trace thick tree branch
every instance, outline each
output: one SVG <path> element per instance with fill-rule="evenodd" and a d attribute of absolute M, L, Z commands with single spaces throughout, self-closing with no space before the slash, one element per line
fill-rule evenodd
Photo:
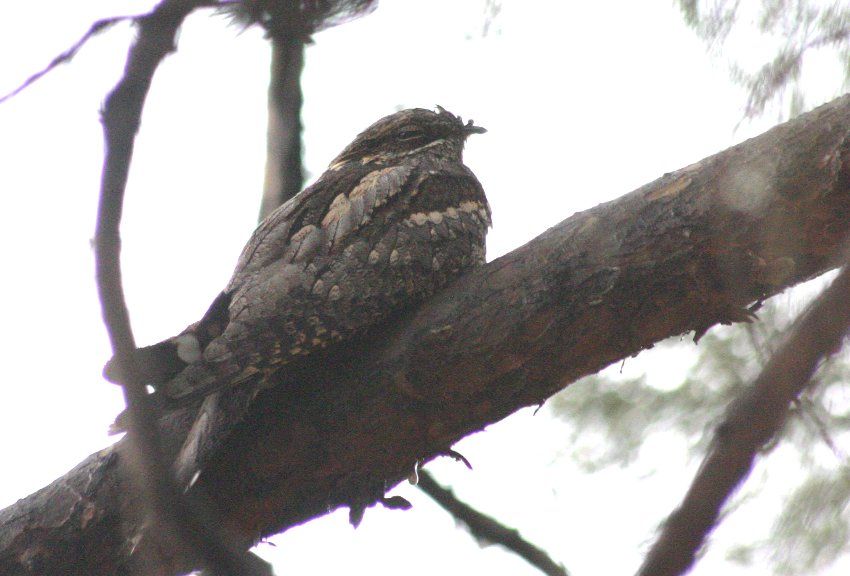
<path fill-rule="evenodd" d="M 792 404 L 805 389 L 820 362 L 839 349 L 850 325 L 850 269 L 846 266 L 833 283 L 795 323 L 788 338 L 773 356 L 750 388 L 730 406 L 722 424 L 717 428 L 713 442 L 682 504 L 667 520 L 662 533 L 649 553 L 639 572 L 641 576 L 678 576 L 690 569 L 703 542 L 716 523 L 724 503 L 749 474 L 758 452 L 780 431 Z"/>
<path fill-rule="evenodd" d="M 617 200 L 575 215 L 526 245 L 463 278 L 417 310 L 408 312 L 353 343 L 308 358 L 280 375 L 280 384 L 261 393 L 244 425 L 237 429 L 191 490 L 195 497 L 207 499 L 229 526 L 250 541 L 287 529 L 338 507 L 367 505 L 380 500 L 386 488 L 407 477 L 415 464 L 445 452 L 455 441 L 525 406 L 538 404 L 576 379 L 648 347 L 666 337 L 748 317 L 744 307 L 835 266 L 850 229 L 850 97 L 845 97 L 701 162 L 665 176 Z M 11 559 L 35 558 L 47 543 L 92 552 L 76 561 L 94 575 L 104 573 L 90 557 L 111 558 L 112 566 L 122 566 L 128 551 L 119 538 L 102 538 L 121 529 L 113 512 L 121 506 L 113 460 L 121 458 L 121 444 L 96 455 L 52 485 L 0 513 L 0 569 Z M 192 415 L 178 412 L 162 424 L 166 440 L 178 441 Z"/>
<path fill-rule="evenodd" d="M 475 538 L 481 542 L 500 545 L 522 558 L 548 576 L 567 576 L 568 574 L 564 567 L 553 561 L 546 552 L 524 539 L 516 529 L 508 528 L 494 519 L 476 510 L 456 497 L 452 491 L 439 485 L 430 474 L 420 470 L 418 486 L 423 491 L 456 519 L 464 524 Z"/>

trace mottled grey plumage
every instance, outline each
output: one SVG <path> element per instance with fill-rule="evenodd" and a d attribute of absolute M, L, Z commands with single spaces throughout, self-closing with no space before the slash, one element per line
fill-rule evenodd
<path fill-rule="evenodd" d="M 484 131 L 441 109 L 437 112 L 421 109 L 404 110 L 383 118 L 361 133 L 333 162 L 316 182 L 274 212 L 258 227 L 243 251 L 231 280 L 202 319 L 175 337 L 137 352 L 142 371 L 168 406 L 203 399 L 193 426 L 176 461 L 176 471 L 181 481 L 189 481 L 242 417 L 246 408 L 274 372 L 301 356 L 359 334 L 400 309 L 422 301 L 469 268 L 484 262 L 486 231 L 490 224 L 490 210 L 479 182 L 462 161 L 463 143 L 469 134 Z"/>

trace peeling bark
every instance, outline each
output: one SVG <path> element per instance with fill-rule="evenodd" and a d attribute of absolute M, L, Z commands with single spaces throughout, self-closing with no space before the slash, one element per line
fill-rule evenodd
<path fill-rule="evenodd" d="M 418 309 L 400 316 L 356 342 L 310 357 L 283 373 L 278 385 L 262 393 L 251 413 L 193 487 L 194 496 L 206 498 L 245 542 L 282 531 L 341 506 L 369 506 L 413 470 L 414 463 L 440 455 L 459 439 L 525 406 L 537 404 L 577 379 L 674 335 L 750 318 L 746 307 L 837 265 L 850 227 L 850 97 L 844 97 L 735 147 L 663 177 L 619 199 L 572 216 L 528 244 L 468 275 Z M 138 529 L 133 497 L 119 471 L 121 443 L 90 458 L 50 486 L 0 512 L 0 574 L 127 574 L 131 546 L 124 538 Z M 188 413 L 174 415 L 163 432 L 179 441 Z"/>

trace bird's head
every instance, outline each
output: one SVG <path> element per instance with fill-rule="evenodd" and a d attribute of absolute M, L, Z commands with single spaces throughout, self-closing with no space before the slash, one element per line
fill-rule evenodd
<path fill-rule="evenodd" d="M 406 109 L 380 119 L 357 136 L 334 160 L 330 166 L 332 170 L 350 161 L 387 163 L 391 163 L 421 152 L 430 151 L 440 155 L 452 157 L 460 160 L 465 140 L 470 134 L 487 132 L 484 128 L 473 125 L 471 120 L 464 124 L 461 118 L 438 106 L 436 112 L 422 108 Z"/>

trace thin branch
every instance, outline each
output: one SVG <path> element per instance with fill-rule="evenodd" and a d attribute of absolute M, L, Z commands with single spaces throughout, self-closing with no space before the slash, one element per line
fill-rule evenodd
<path fill-rule="evenodd" d="M 832 452 L 836 459 L 842 462 L 846 460 L 846 456 L 839 446 L 834 441 L 826 423 L 818 414 L 816 406 L 812 400 L 804 395 L 794 401 L 794 403 L 800 415 L 802 420 L 808 419 L 818 435 L 824 443 Z"/>
<path fill-rule="evenodd" d="M 140 17 L 136 15 L 130 16 L 120 16 L 102 19 L 95 22 L 83 36 L 69 48 L 55 57 L 45 68 L 33 74 L 20 85 L 8 93 L 0 97 L 0 104 L 18 94 L 60 65 L 68 62 L 73 59 L 86 43 L 93 37 L 119 23 L 126 21 L 135 21 Z"/>
<path fill-rule="evenodd" d="M 715 525 L 722 508 L 732 493 L 750 473 L 757 453 L 776 436 L 786 419 L 790 406 L 806 388 L 819 363 L 839 349 L 850 324 L 850 266 L 846 266 L 831 286 L 798 318 L 787 339 L 773 356 L 748 391 L 731 404 L 723 423 L 717 428 L 712 445 L 680 507 L 667 519 L 662 533 L 647 556 L 638 574 L 642 576 L 671 576 L 685 573 L 693 565 L 697 552 Z"/>
<path fill-rule="evenodd" d="M 66 50 L 54 57 L 46 67 L 28 77 L 25 81 L 10 92 L 0 97 L 0 105 L 26 89 L 59 66 L 71 61 L 89 40 L 100 33 L 105 31 L 117 24 L 127 21 L 135 23 L 140 21 L 146 15 L 126 15 L 101 19 L 93 23 L 85 34 Z M 223 0 L 219 1 L 206 1 L 194 3 L 197 8 L 205 7 L 220 8 L 234 4 L 234 0 Z"/>
<path fill-rule="evenodd" d="M 217 524 L 208 521 L 209 511 L 196 512 L 180 494 L 170 477 L 170 470 L 161 453 L 157 427 L 158 414 L 149 400 L 144 383 L 139 376 L 133 357 L 135 344 L 123 293 L 120 265 L 120 225 L 125 187 L 143 107 L 155 71 L 168 54 L 174 51 L 176 33 L 187 15 L 207 2 L 172 0 L 164 0 L 151 13 L 134 19 L 139 29 L 138 37 L 130 49 L 123 76 L 107 98 L 102 115 L 105 143 L 105 155 L 95 238 L 97 284 L 104 319 L 118 367 L 130 418 L 129 433 L 130 459 L 147 507 L 160 529 L 154 532 L 161 541 L 155 544 L 173 547 L 183 562 L 199 563 L 215 574 L 269 574 L 268 567 L 245 555 L 213 529 Z"/>
<path fill-rule="evenodd" d="M 452 491 L 439 485 L 430 474 L 424 471 L 419 471 L 418 487 L 456 519 L 466 525 L 473 536 L 478 540 L 482 542 L 499 544 L 522 558 L 549 576 L 567 576 L 568 573 L 564 567 L 551 559 L 545 551 L 535 546 L 523 538 L 517 530 L 505 526 L 494 519 L 476 510 L 456 497 Z"/>
<path fill-rule="evenodd" d="M 271 42 L 272 50 L 271 73 L 268 98 L 268 111 L 267 156 L 264 187 L 259 219 L 262 220 L 278 207 L 297 194 L 303 186 L 302 148 L 301 143 L 302 126 L 300 117 L 303 100 L 300 79 L 304 61 L 304 40 L 298 36 L 292 35 L 285 38 L 273 38 Z"/>

